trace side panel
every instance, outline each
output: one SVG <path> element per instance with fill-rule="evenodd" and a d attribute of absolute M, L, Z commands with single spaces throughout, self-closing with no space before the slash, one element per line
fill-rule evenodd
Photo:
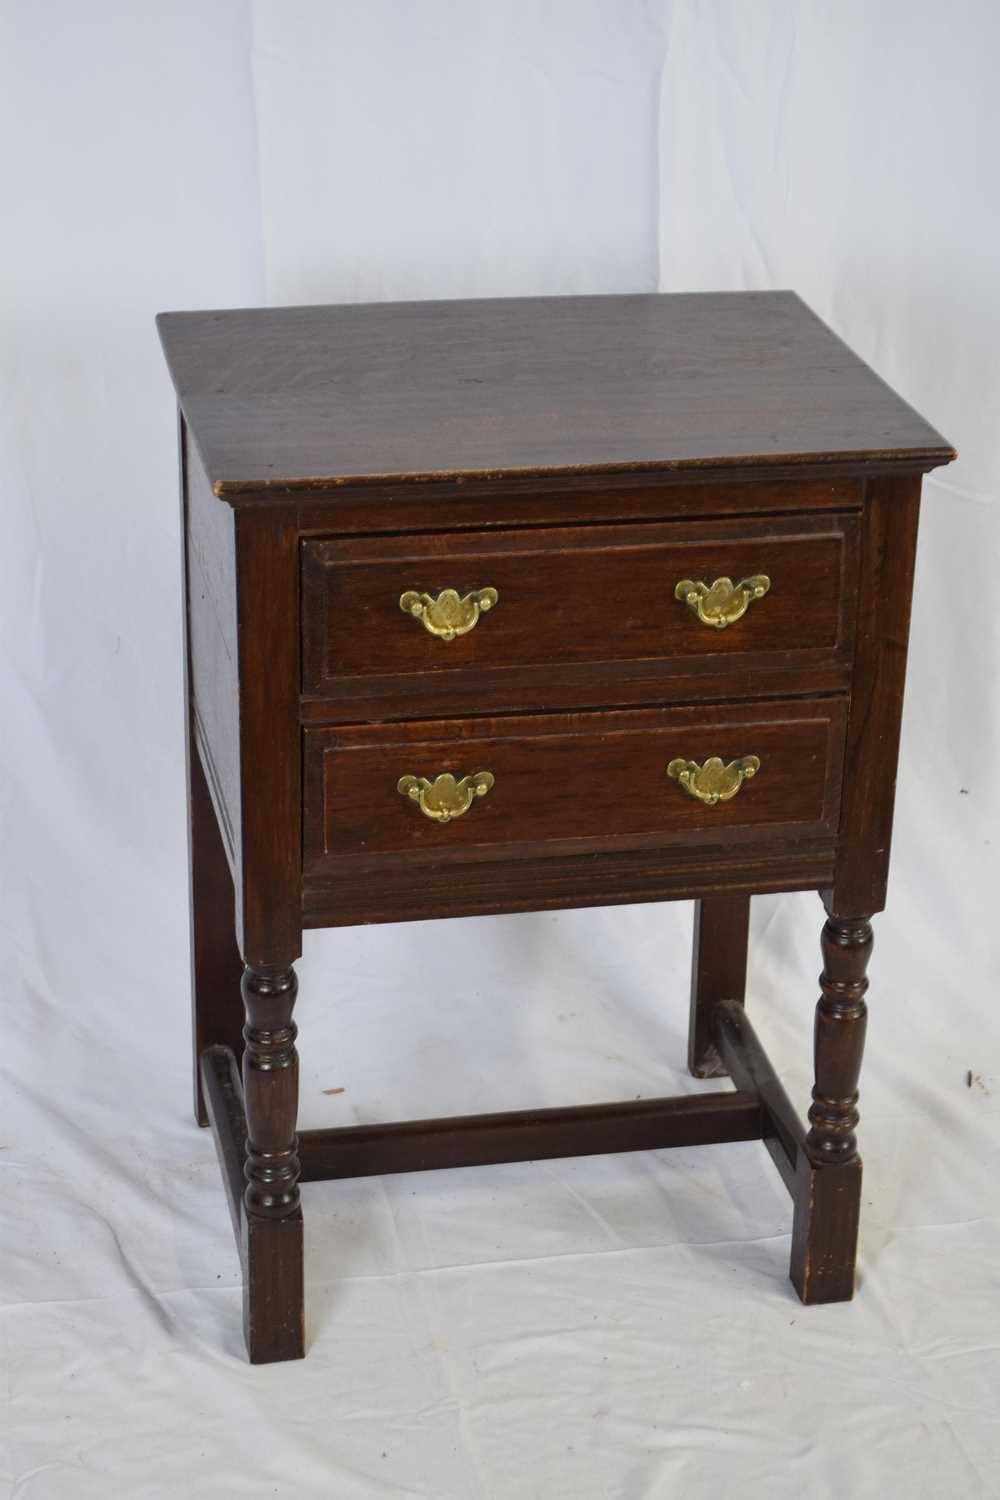
<path fill-rule="evenodd" d="M 301 945 L 300 752 L 298 721 L 299 645 L 298 582 L 298 530 L 294 512 L 258 507 L 238 513 L 214 494 L 194 446 L 182 431 L 182 454 L 186 477 L 186 575 L 193 733 L 235 880 L 237 937 L 247 963 L 286 965 L 299 955 Z"/>
<path fill-rule="evenodd" d="M 190 686 L 194 740 L 203 765 L 234 878 L 241 862 L 241 821 L 235 531 L 234 512 L 214 495 L 200 459 L 181 419 L 182 472 L 185 477 L 186 581 Z"/>
<path fill-rule="evenodd" d="M 299 722 L 299 532 L 294 514 L 282 509 L 255 508 L 237 513 L 236 530 L 240 748 L 241 757 L 243 886 L 241 941 L 245 962 L 256 967 L 288 967 L 301 952 L 301 748 Z"/>

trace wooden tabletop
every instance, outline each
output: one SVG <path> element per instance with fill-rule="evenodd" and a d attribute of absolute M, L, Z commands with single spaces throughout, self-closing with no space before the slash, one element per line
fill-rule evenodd
<path fill-rule="evenodd" d="M 952 447 L 864 363 L 791 291 L 439 301 L 160 314 L 159 330 L 184 415 L 218 495 L 265 487 L 325 487 L 390 479 L 470 478 L 854 461 L 903 461 L 929 468 L 955 457 Z"/>

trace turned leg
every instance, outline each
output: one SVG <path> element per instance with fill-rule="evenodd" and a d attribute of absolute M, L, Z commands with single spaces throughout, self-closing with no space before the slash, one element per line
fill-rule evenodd
<path fill-rule="evenodd" d="M 243 1052 L 243 1010 L 239 998 L 243 964 L 235 936 L 235 898 L 232 878 L 201 760 L 192 736 L 188 758 L 189 799 L 190 918 L 192 966 L 192 1015 L 195 1115 L 200 1126 L 208 1123 L 202 1092 L 199 1061 L 204 1048 L 217 1043 L 231 1048 L 239 1062 Z"/>
<path fill-rule="evenodd" d="M 860 1203 L 862 1166 L 856 1139 L 858 1087 L 866 1027 L 866 971 L 874 941 L 869 918 L 830 915 L 822 932 L 823 967 L 815 1025 L 815 1083 L 809 1115 L 810 1126 L 797 1173 L 790 1276 L 803 1303 L 848 1301 L 853 1295 Z"/>
<path fill-rule="evenodd" d="M 298 1060 L 295 1047 L 296 1027 L 292 1019 L 298 983 L 293 967 L 247 967 L 243 974 L 242 991 L 246 1014 L 243 1083 L 248 1137 L 247 1141 L 244 1231 L 244 1324 L 250 1361 L 260 1363 L 304 1357 L 302 1234 L 296 1128 L 298 1096 Z"/>
<path fill-rule="evenodd" d="M 725 895 L 700 900 L 695 903 L 694 935 L 688 1049 L 688 1068 L 695 1077 L 707 1078 L 728 1076 L 712 1040 L 711 1012 L 720 1000 L 744 1001 L 747 961 L 750 897 L 743 895 Z"/>

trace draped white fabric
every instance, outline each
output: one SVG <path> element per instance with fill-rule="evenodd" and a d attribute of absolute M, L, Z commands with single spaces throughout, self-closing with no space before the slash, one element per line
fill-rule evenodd
<path fill-rule="evenodd" d="M 997 1495 L 1000 1277 L 1000 1026 L 987 975 L 997 970 L 997 618 L 1000 366 L 1000 111 L 994 81 L 1000 13 L 990 0 L 839 0 L 334 0 L 176 0 L 169 6 L 7 0 L 0 10 L 2 170 L 0 398 L 0 587 L 3 1041 L 0 1494 L 21 1500 L 251 1495 L 523 1500 L 558 1497 Z M 861 1113 L 866 1176 L 860 1295 L 851 1306 L 802 1310 L 786 1282 L 789 1203 L 763 1150 L 750 1145 L 310 1186 L 307 1190 L 307 1362 L 252 1370 L 241 1357 L 237 1268 L 211 1144 L 188 1111 L 188 976 L 177 513 L 172 398 L 151 322 L 161 307 L 657 289 L 792 286 L 961 449 L 960 461 L 927 482 L 889 910 L 878 919 Z M 301 964 L 302 1123 L 315 1125 L 699 1089 L 683 1072 L 690 909 L 652 907 L 309 934 Z M 820 908 L 814 897 L 755 901 L 749 997 L 760 1029 L 798 1102 L 807 1101 Z"/>

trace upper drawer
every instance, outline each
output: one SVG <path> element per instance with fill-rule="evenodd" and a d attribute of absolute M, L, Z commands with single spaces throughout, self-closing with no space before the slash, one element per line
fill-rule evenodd
<path fill-rule="evenodd" d="M 758 693 L 767 687 L 820 690 L 844 686 L 851 657 L 857 545 L 857 517 L 849 513 L 760 519 L 309 541 L 303 542 L 303 691 L 306 698 L 353 704 L 362 717 L 635 702 L 706 692 L 716 696 Z M 738 590 L 716 610 L 724 585 L 707 599 L 700 596 L 720 579 L 729 579 Z M 443 591 L 454 590 L 450 614 Z M 756 596 L 738 592 L 745 580 Z"/>

